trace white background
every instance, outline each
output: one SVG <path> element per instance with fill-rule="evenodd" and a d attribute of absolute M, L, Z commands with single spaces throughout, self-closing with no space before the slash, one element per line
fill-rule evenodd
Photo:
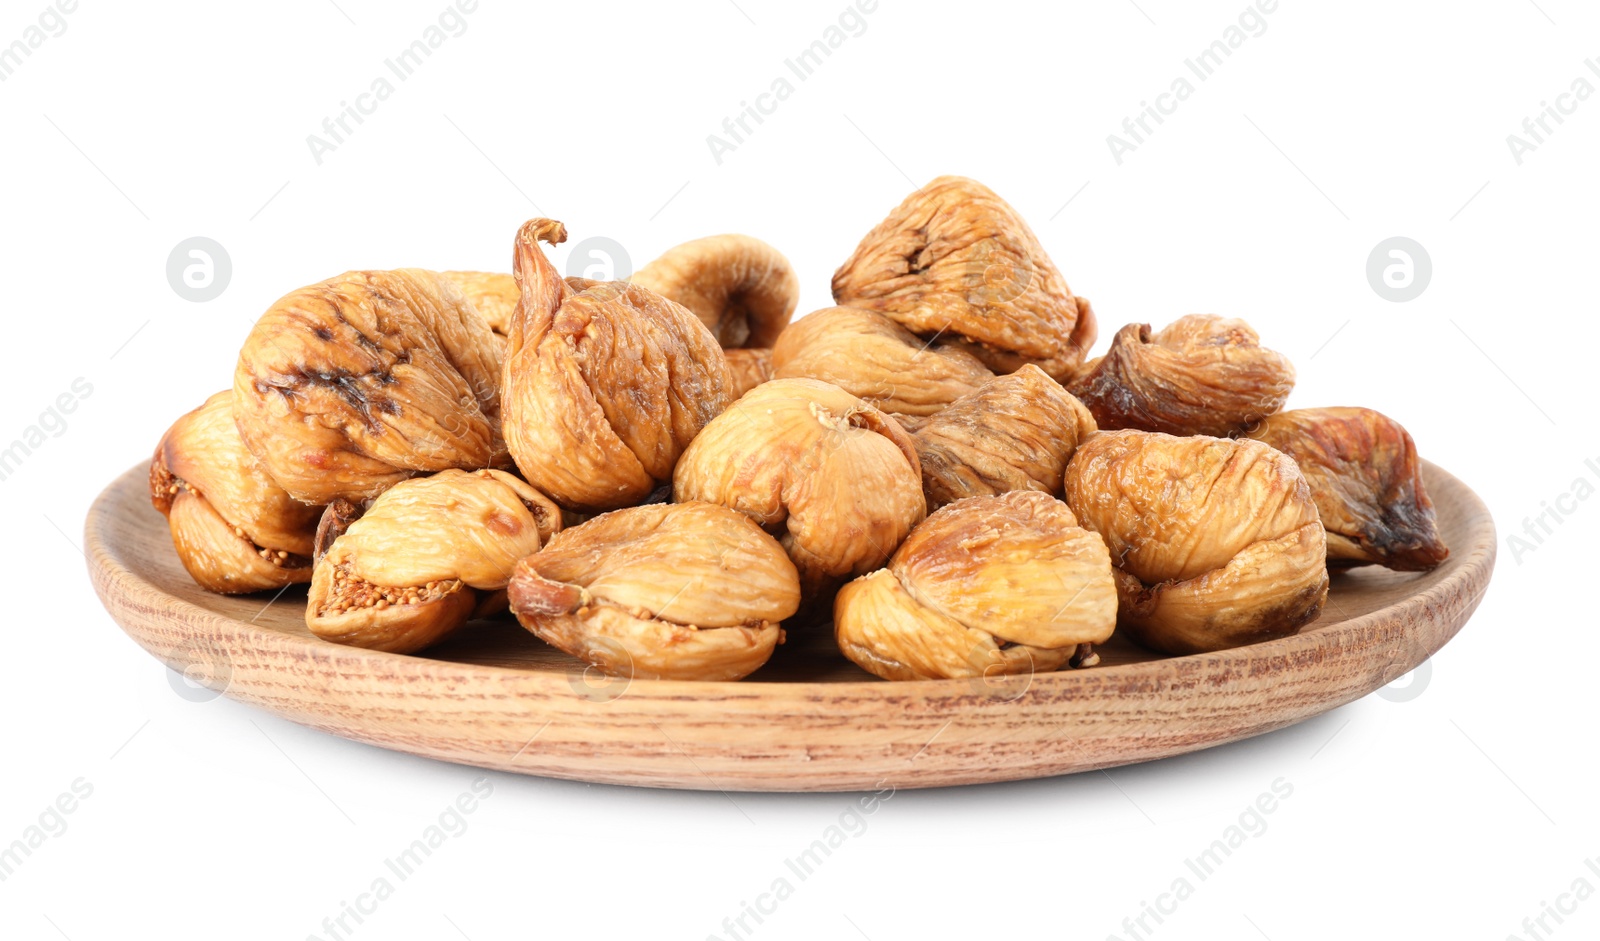
<path fill-rule="evenodd" d="M 1033 6 L 882 1 L 853 35 L 719 166 L 705 141 L 838 17 L 845 0 L 533 5 L 489 0 L 319 166 L 305 141 L 436 19 L 445 2 L 85 3 L 0 86 L 4 359 L 0 443 L 11 441 L 80 376 L 94 391 L 0 487 L 8 587 L 0 668 L 0 843 L 10 843 L 80 777 L 94 792 L 0 888 L 0 934 L 7 938 L 329 938 L 323 926 L 473 781 L 475 771 L 380 751 L 300 728 L 225 699 L 198 705 L 175 695 L 164 668 L 124 637 L 92 597 L 78 549 L 84 512 L 102 485 L 146 456 L 167 424 L 226 384 L 251 319 L 286 290 L 355 267 L 507 269 L 516 225 L 541 213 L 626 246 L 635 267 L 677 241 L 727 230 L 754 234 L 785 250 L 803 277 L 802 312 L 827 305 L 829 277 L 860 237 L 913 188 L 944 172 L 980 178 L 1027 217 L 1074 289 L 1095 301 L 1105 342 L 1118 325 L 1202 311 L 1245 317 L 1299 368 L 1292 406 L 1367 404 L 1404 421 L 1424 452 L 1482 493 L 1502 531 L 1499 570 L 1479 612 L 1406 702 L 1372 696 L 1290 730 L 1190 757 L 1056 780 L 893 795 L 752 937 L 904 939 L 999 933 L 1078 938 L 1130 937 L 1122 923 L 1185 874 L 1196 887 L 1154 938 L 1530 937 L 1521 924 L 1582 878 L 1600 890 L 1593 777 L 1597 500 L 1583 501 L 1543 544 L 1514 558 L 1506 537 L 1600 466 L 1594 407 L 1597 99 L 1586 101 L 1518 165 L 1505 139 L 1582 74 L 1600 50 L 1600 12 L 1577 0 L 1414 3 L 1287 1 L 1120 166 L 1105 142 L 1246 8 L 1243 0 L 1125 0 Z M 854 798 L 653 791 L 491 775 L 493 792 L 456 836 L 355 931 L 355 938 L 729 937 L 724 929 Z M 1408 304 L 1381 300 L 1364 275 L 1368 252 L 1394 234 L 1416 238 L 1432 256 L 1432 284 Z M 178 298 L 164 272 L 172 246 L 201 234 L 231 253 L 232 283 L 208 304 Z M 1294 791 L 1217 874 L 1200 883 L 1183 867 L 1279 777 Z M 1600 902 L 1590 897 L 1553 930 L 1557 938 L 1600 935 Z M 0 45 L 21 37 L 45 0 L 0 9 Z"/>

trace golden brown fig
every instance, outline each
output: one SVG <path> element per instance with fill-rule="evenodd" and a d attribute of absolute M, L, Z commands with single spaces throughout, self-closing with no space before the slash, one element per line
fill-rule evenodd
<path fill-rule="evenodd" d="M 472 271 L 442 271 L 442 275 L 454 283 L 489 325 L 492 331 L 503 340 L 509 331 L 510 322 L 520 298 L 520 288 L 512 274 Z M 566 278 L 569 284 L 580 282 L 587 283 L 584 279 Z"/>
<path fill-rule="evenodd" d="M 1114 560 L 1120 600 L 1119 624 L 1147 647 L 1178 654 L 1214 651 L 1293 634 L 1319 616 L 1327 594 L 1326 539 L 1307 485 L 1292 459 L 1260 442 L 1123 430 L 1097 433 L 1080 445 L 1065 473 L 1065 498 L 1083 525 L 1102 535 Z"/>
<path fill-rule="evenodd" d="M 543 550 L 520 561 L 509 588 L 510 606 L 522 625 L 542 639 L 612 675 L 652 679 L 739 680 L 764 664 L 784 635 L 778 623 L 794 614 L 801 598 L 797 572 L 780 545 L 745 516 L 721 506 L 692 502 L 634 507 L 603 514 L 555 536 Z"/>
<path fill-rule="evenodd" d="M 799 297 L 799 280 L 791 264 L 776 248 L 752 236 L 729 234 L 697 239 L 674 247 L 633 274 L 629 281 L 689 308 L 713 333 L 723 348 L 770 348 L 790 321 Z"/>
<path fill-rule="evenodd" d="M 831 383 L 889 413 L 916 416 L 930 415 L 978 387 L 995 375 L 967 350 L 943 341 L 925 341 L 883 314 L 858 308 L 835 307 L 813 312 L 793 322 L 773 348 L 773 374 L 775 378 L 809 378 Z"/>
<path fill-rule="evenodd" d="M 510 473 L 490 469 L 471 472 L 452 470 L 403 482 L 382 493 L 363 514 L 347 501 L 330 506 L 318 537 L 319 551 L 308 599 L 306 621 L 313 634 L 333 642 L 399 653 L 416 652 L 442 639 L 467 622 L 474 613 L 487 614 L 509 582 L 516 562 L 537 549 L 561 527 L 560 508 L 538 491 Z"/>
<path fill-rule="evenodd" d="M 933 513 L 909 535 L 886 568 L 857 579 L 841 589 L 835 602 L 835 636 L 844 655 L 874 674 L 890 680 L 973 677 L 1054 670 L 1080 652 L 1081 645 L 1105 642 L 1116 627 L 1118 598 L 1108 551 L 1100 536 L 1079 526 L 1070 509 L 1058 499 L 1038 491 L 1014 490 L 1001 495 L 966 498 Z"/>
<path fill-rule="evenodd" d="M 919 463 L 911 437 L 890 417 L 837 387 L 810 379 L 777 379 L 754 388 L 702 431 L 685 452 L 674 476 L 674 500 L 716 503 L 742 512 L 779 538 L 799 572 L 803 592 L 809 602 L 824 602 L 842 581 L 881 567 L 925 513 Z"/>
<path fill-rule="evenodd" d="M 440 273 L 455 284 L 496 334 L 503 336 L 507 333 L 509 322 L 520 296 L 520 291 L 513 276 L 509 274 L 477 271 L 445 271 Z"/>
<path fill-rule="evenodd" d="M 371 497 L 413 474 L 458 467 L 473 469 L 506 464 L 509 460 L 500 432 L 499 374 L 503 349 L 488 326 L 451 281 L 429 270 L 352 271 L 281 297 L 257 322 L 242 348 L 234 377 L 234 412 L 243 441 L 277 483 L 297 499 L 320 506 L 340 497 L 355 500 Z"/>
<path fill-rule="evenodd" d="M 1086 300 L 1074 296 L 1031 230 L 1013 208 L 985 186 L 970 179 L 945 176 L 910 195 L 865 238 L 832 278 L 835 303 L 880 311 L 923 337 L 963 341 L 993 371 L 1006 374 L 1031 361 L 1059 381 L 1071 376 L 1096 338 L 1095 318 Z"/>
<path fill-rule="evenodd" d="M 1102 430 L 1128 428 L 1182 435 L 1226 436 L 1247 429 L 1258 420 L 1281 409 L 1293 387 L 1296 373 L 1285 356 L 1260 346 L 1258 334 L 1242 320 L 1195 314 L 1182 317 L 1155 334 L 1147 324 L 1129 324 L 1118 331 L 1107 354 L 1089 365 L 1067 387 L 1090 409 Z"/>
<path fill-rule="evenodd" d="M 925 493 L 930 511 L 968 497 L 992 495 L 1018 490 L 1035 490 L 1060 496 L 1064 471 L 1078 443 L 1096 430 L 1094 419 L 1083 405 L 1043 371 L 1030 364 L 1009 375 L 997 377 L 923 421 L 913 431 L 922 468 Z"/>
<path fill-rule="evenodd" d="M 162 437 L 151 462 L 150 485 L 152 504 L 166 516 L 179 559 L 196 583 L 211 591 L 230 594 L 281 588 L 292 583 L 310 581 L 313 539 L 321 509 L 296 501 L 272 480 L 241 441 L 233 417 L 231 391 L 211 395 L 203 405 L 179 418 Z"/>
<path fill-rule="evenodd" d="M 1342 567 L 1372 563 L 1401 571 L 1428 571 L 1443 562 L 1450 552 L 1439 537 L 1432 503 L 1424 486 L 1417 452 L 1411 436 L 1399 423 L 1373 410 L 1362 408 L 1319 408 L 1285 411 L 1266 418 L 1248 436 L 1264 442 L 1294 459 L 1308 484 L 1327 535 L 1328 565 Z"/>
<path fill-rule="evenodd" d="M 529 482 L 571 511 L 602 511 L 639 503 L 662 482 L 671 480 L 674 466 L 691 439 L 732 401 L 732 382 L 726 360 L 710 331 L 687 309 L 634 284 L 563 279 L 545 257 L 537 242 L 561 243 L 567 236 L 561 222 L 536 218 L 522 225 L 515 245 L 515 266 L 523 294 L 509 331 L 504 380 L 505 437 L 517 464 Z"/>
<path fill-rule="evenodd" d="M 736 399 L 756 386 L 773 378 L 771 357 L 773 352 L 768 349 L 753 349 L 738 348 L 724 350 L 732 384 L 731 398 Z"/>

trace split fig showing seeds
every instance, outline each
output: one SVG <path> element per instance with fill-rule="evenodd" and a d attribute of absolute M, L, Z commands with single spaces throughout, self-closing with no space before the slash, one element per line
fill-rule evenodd
<path fill-rule="evenodd" d="M 192 578 L 206 590 L 227 594 L 268 590 L 310 580 L 313 539 L 322 509 L 297 501 L 276 484 L 245 446 L 234 422 L 231 391 L 211 395 L 203 405 L 179 418 L 162 437 L 151 462 L 150 483 L 152 503 L 167 519 L 178 557 Z"/>
<path fill-rule="evenodd" d="M 322 506 L 336 499 L 364 500 L 415 474 L 454 468 L 478 469 L 510 462 L 501 436 L 499 386 L 503 346 L 451 280 L 431 271 L 407 269 L 392 271 L 354 271 L 295 291 L 278 300 L 256 323 L 242 348 L 234 376 L 234 413 L 245 444 L 282 488 L 303 502 Z"/>
<path fill-rule="evenodd" d="M 697 239 L 674 247 L 633 274 L 629 281 L 684 306 L 702 320 L 724 348 L 770 348 L 789 323 L 798 302 L 799 279 L 788 259 L 772 246 L 748 235 L 727 234 Z"/>
<path fill-rule="evenodd" d="M 835 602 L 835 634 L 842 652 L 861 667 L 887 680 L 976 677 L 1055 670 L 1078 654 L 1082 645 L 1106 642 L 1115 630 L 1118 600 L 1109 553 L 1100 536 L 1081 527 L 1066 504 L 1043 492 L 1020 490 L 958 501 L 930 515 L 904 542 L 887 566 L 842 587 Z"/>
<path fill-rule="evenodd" d="M 925 493 L 930 511 L 968 497 L 996 495 L 1015 490 L 1034 490 L 1060 497 L 1064 470 L 1078 444 L 1097 429 L 1093 417 L 1079 401 L 1037 367 L 1030 364 L 1009 375 L 994 378 L 918 424 L 912 432 L 921 461 Z"/>
<path fill-rule="evenodd" d="M 835 303 L 881 312 L 920 336 L 962 342 L 995 373 L 1008 373 L 1031 361 L 1059 382 L 1071 376 L 1096 338 L 1095 318 L 1086 300 L 1074 296 L 1061 275 L 1021 216 L 995 193 L 976 181 L 945 175 L 907 197 L 889 216 L 868 234 L 832 278 Z"/>
<path fill-rule="evenodd" d="M 1378 412 L 1363 408 L 1316 408 L 1286 411 L 1267 417 L 1249 435 L 1292 457 L 1306 479 L 1327 535 L 1328 563 L 1335 568 L 1374 563 L 1399 571 L 1429 571 L 1450 555 L 1438 532 L 1433 505 L 1426 491 L 1414 441 L 1402 425 Z"/>
<path fill-rule="evenodd" d="M 1260 346 L 1258 334 L 1242 320 L 1188 314 L 1154 334 L 1148 324 L 1129 324 L 1118 331 L 1106 356 L 1089 364 L 1067 387 L 1091 410 L 1100 428 L 1109 430 L 1127 428 L 1180 435 L 1228 436 L 1250 428 L 1256 421 L 1281 409 L 1294 385 L 1295 371 L 1285 356 Z"/>
<path fill-rule="evenodd" d="M 1121 430 L 1097 433 L 1080 445 L 1069 464 L 1064 479 L 1066 501 L 1084 526 L 1102 535 L 1116 565 L 1120 625 L 1146 647 L 1177 655 L 1214 651 L 1290 635 L 1319 616 L 1328 593 L 1325 534 L 1307 484 L 1292 458 L 1260 442 Z"/>
<path fill-rule="evenodd" d="M 809 379 L 777 379 L 757 386 L 706 427 L 684 453 L 673 479 L 674 500 L 716 503 L 744 513 L 778 539 L 795 564 L 807 602 L 826 602 L 841 582 L 882 566 L 926 512 L 919 462 L 912 439 L 893 418 L 835 386 Z"/>
<path fill-rule="evenodd" d="M 739 680 L 764 664 L 784 635 L 779 623 L 794 614 L 800 602 L 799 574 L 779 543 L 744 515 L 714 504 L 690 502 L 633 507 L 603 514 L 556 535 L 545 548 L 519 562 L 509 588 L 510 608 L 524 627 L 548 643 L 612 675 L 650 679 L 699 680 Z"/>
<path fill-rule="evenodd" d="M 330 506 L 319 548 L 305 617 L 312 634 L 333 642 L 399 653 L 413 653 L 441 640 L 467 622 L 509 584 L 516 561 L 535 551 L 561 528 L 560 508 L 537 490 L 509 473 L 491 469 L 472 472 L 452 470 L 403 482 L 382 493 L 363 514 L 347 502 Z"/>
<path fill-rule="evenodd" d="M 505 437 L 511 452 L 527 481 L 571 511 L 596 512 L 639 504 L 661 483 L 672 480 L 674 466 L 690 441 L 732 401 L 732 381 L 726 359 L 711 332 L 687 308 L 632 283 L 562 279 L 537 244 L 541 240 L 557 245 L 567 237 L 561 222 L 535 218 L 522 226 L 515 245 L 515 265 L 522 294 L 509 331 L 504 376 Z"/>
<path fill-rule="evenodd" d="M 773 374 L 775 378 L 808 378 L 830 383 L 892 415 L 929 416 L 970 392 L 995 375 L 974 355 L 958 345 L 940 340 L 926 341 L 884 314 L 859 308 L 833 307 L 811 313 L 790 324 L 773 349 Z"/>

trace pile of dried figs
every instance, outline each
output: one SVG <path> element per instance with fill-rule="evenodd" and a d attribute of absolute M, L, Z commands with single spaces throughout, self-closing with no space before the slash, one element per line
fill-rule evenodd
<path fill-rule="evenodd" d="M 743 234 L 707 237 L 675 247 L 623 282 L 562 278 L 542 248 L 566 240 L 561 222 L 534 218 L 516 233 L 512 274 L 411 269 L 349 272 L 286 294 L 259 318 L 239 354 L 232 385 L 171 425 L 154 454 L 149 485 L 186 570 L 206 590 L 241 594 L 309 582 L 305 622 L 316 636 L 342 644 L 409 654 L 506 610 L 543 641 L 614 675 L 730 681 L 754 673 L 793 631 L 832 629 L 841 653 L 871 673 L 891 680 L 966 677 L 1095 665 L 1095 648 L 1119 629 L 1143 646 L 1173 655 L 1217 650 L 1295 633 L 1322 613 L 1332 568 L 1368 564 L 1424 571 L 1446 558 L 1411 437 L 1396 421 L 1361 407 L 1281 411 L 1294 383 L 1294 368 L 1241 320 L 1188 314 L 1159 329 L 1130 323 L 1092 360 L 1097 324 L 1014 209 L 977 181 L 943 176 L 908 197 L 865 237 L 832 277 L 833 306 L 793 321 L 800 282 L 785 256 Z"/>

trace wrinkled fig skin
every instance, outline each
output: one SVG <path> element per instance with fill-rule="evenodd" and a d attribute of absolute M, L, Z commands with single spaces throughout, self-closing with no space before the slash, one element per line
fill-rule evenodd
<path fill-rule="evenodd" d="M 1060 382 L 1072 374 L 1096 339 L 1095 319 L 1087 302 L 1074 296 L 1030 229 L 1015 210 L 985 186 L 970 179 L 945 176 L 910 195 L 865 238 L 832 278 L 835 303 L 879 311 L 921 336 L 967 341 L 971 351 L 996 373 L 1008 373 L 1031 361 Z"/>
<path fill-rule="evenodd" d="M 793 322 L 773 348 L 773 374 L 775 378 L 808 378 L 831 383 L 887 412 L 912 416 L 928 416 L 975 390 L 994 375 L 976 356 L 945 341 L 927 342 L 883 314 L 858 308 L 836 307 L 815 311 Z"/>
<path fill-rule="evenodd" d="M 1243 321 L 1210 315 L 1186 315 L 1155 334 L 1147 324 L 1129 324 L 1118 331 L 1107 354 L 1084 369 L 1067 387 L 1091 410 L 1100 428 L 1109 430 L 1127 428 L 1181 435 L 1227 436 L 1245 430 L 1260 419 L 1281 409 L 1294 385 L 1295 371 L 1285 356 L 1260 346 L 1256 332 Z"/>
<path fill-rule="evenodd" d="M 508 590 L 512 611 L 524 627 L 548 643 L 614 676 L 682 680 L 738 680 L 764 665 L 784 636 L 779 623 L 796 612 L 800 599 L 799 575 L 780 545 L 745 516 L 721 506 L 692 502 L 641 506 L 606 513 L 555 536 L 543 550 L 520 561 Z"/>
<path fill-rule="evenodd" d="M 909 680 L 988 677 L 1056 671 L 1070 659 L 1074 648 L 1044 649 L 1020 645 L 1003 645 L 991 633 L 969 627 L 915 600 L 889 569 L 881 569 L 847 583 L 836 596 L 834 613 L 835 637 L 842 653 L 856 665 L 885 680 Z"/>
<path fill-rule="evenodd" d="M 443 271 L 442 275 L 454 283 L 503 342 L 510 329 L 510 322 L 520 298 L 520 288 L 513 274 L 471 271 Z M 580 289 L 587 279 L 565 278 L 569 285 L 578 284 Z"/>
<path fill-rule="evenodd" d="M 503 386 L 506 441 L 519 468 L 530 483 L 573 512 L 599 512 L 640 503 L 659 483 L 671 480 L 674 466 L 691 439 L 732 401 L 732 379 L 723 353 L 708 329 L 686 308 L 631 283 L 562 279 L 537 244 L 565 241 L 565 227 L 550 219 L 533 219 L 517 233 L 515 265 L 522 293 L 509 333 Z"/>
<path fill-rule="evenodd" d="M 454 467 L 475 468 L 505 465 L 509 460 L 500 432 L 499 376 L 503 349 L 483 319 L 448 278 L 420 269 L 351 272 L 298 290 L 280 299 L 256 322 L 241 351 L 234 377 L 234 412 L 241 436 L 275 481 L 298 500 L 320 506 L 340 498 L 367 499 L 412 475 Z"/>
<path fill-rule="evenodd" d="M 513 276 L 509 274 L 473 271 L 443 271 L 442 275 L 456 285 L 466 299 L 477 311 L 494 333 L 503 337 L 507 333 L 509 322 L 520 296 L 520 291 Z"/>
<path fill-rule="evenodd" d="M 234 594 L 273 589 L 310 580 L 313 539 L 321 509 L 296 501 L 272 480 L 241 441 L 233 417 L 232 392 L 221 392 L 209 397 L 203 405 L 179 418 L 163 436 L 154 453 L 150 473 L 151 503 L 166 516 L 179 559 L 196 582 L 211 592 Z"/>
<path fill-rule="evenodd" d="M 731 378 L 731 398 L 735 400 L 741 397 L 752 388 L 773 378 L 772 359 L 772 350 L 753 348 L 749 349 L 737 348 L 724 351 Z"/>
<path fill-rule="evenodd" d="M 723 348 L 769 348 L 788 325 L 799 299 L 799 279 L 788 259 L 772 246 L 751 236 L 728 234 L 706 237 L 677 245 L 633 274 L 630 281 L 691 310 L 711 331 Z"/>
<path fill-rule="evenodd" d="M 1044 372 L 1029 363 L 1016 372 L 993 379 L 917 425 L 913 432 L 922 468 L 924 489 L 930 511 L 968 497 L 991 496 L 1015 490 L 1034 490 L 1060 497 L 1064 470 L 1078 444 L 1097 429 L 1093 418 L 1084 406 Z"/>
<path fill-rule="evenodd" d="M 1327 594 L 1326 541 L 1308 486 L 1291 458 L 1259 442 L 1123 430 L 1097 433 L 1080 445 L 1065 473 L 1065 498 L 1082 524 L 1103 536 L 1115 564 L 1120 602 L 1118 623 L 1143 645 L 1175 655 L 1213 651 L 1293 634 L 1319 616 Z"/>
<path fill-rule="evenodd" d="M 1266 418 L 1249 435 L 1294 458 L 1308 484 L 1327 535 L 1329 565 L 1336 568 L 1375 563 L 1399 571 L 1428 571 L 1447 559 L 1449 551 L 1439 537 L 1432 503 L 1425 489 L 1417 452 L 1411 436 L 1399 423 L 1375 411 L 1363 408 L 1319 408 L 1285 411 Z"/>
<path fill-rule="evenodd" d="M 911 533 L 886 568 L 857 579 L 840 590 L 835 602 L 835 634 L 841 650 L 856 664 L 887 680 L 963 678 L 1054 670 L 1069 661 L 1082 645 L 1105 642 L 1116 627 L 1118 600 L 1108 549 L 1098 535 L 1080 527 L 1067 505 L 1046 493 L 1020 490 L 958 501 L 934 513 Z"/>
<path fill-rule="evenodd" d="M 504 606 L 504 592 L 517 561 L 536 550 L 561 528 L 561 510 L 543 494 L 510 473 L 491 469 L 472 472 L 450 470 L 402 482 L 379 496 L 364 513 L 346 500 L 329 505 L 318 532 L 318 553 L 307 605 L 306 624 L 316 636 L 338 643 L 398 653 L 414 653 L 443 639 L 475 616 L 483 617 Z"/>
<path fill-rule="evenodd" d="M 926 512 L 919 463 L 911 437 L 890 417 L 837 387 L 810 379 L 776 379 L 753 389 L 704 429 L 685 452 L 674 476 L 674 498 L 680 501 L 702 501 L 730 507 L 749 516 L 779 540 L 797 567 L 808 608 L 826 603 L 841 582 L 881 567 Z"/>

